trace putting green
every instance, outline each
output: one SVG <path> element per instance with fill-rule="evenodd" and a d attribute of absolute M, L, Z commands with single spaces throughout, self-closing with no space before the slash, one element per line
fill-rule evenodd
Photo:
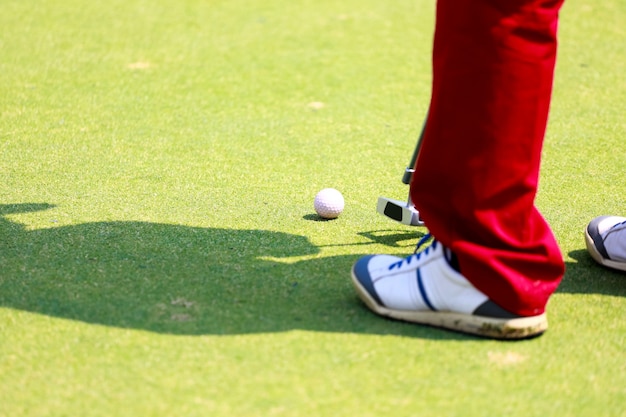
<path fill-rule="evenodd" d="M 568 0 L 562 12 L 559 59 L 537 203 L 556 232 L 567 266 L 566 278 L 548 306 L 550 329 L 540 339 L 511 343 L 483 340 L 435 329 L 385 320 L 370 313 L 358 300 L 350 285 L 349 268 L 360 255 L 377 252 L 408 254 L 423 230 L 393 223 L 375 213 L 377 196 L 405 199 L 408 189 L 399 181 L 414 146 L 428 104 L 434 1 L 283 1 L 113 0 L 109 2 L 5 0 L 0 7 L 0 412 L 0 416 L 208 416 L 430 416 L 624 416 L 626 412 L 626 276 L 597 266 L 585 252 L 582 230 L 591 217 L 625 213 L 624 75 L 626 2 Z M 319 221 L 313 210 L 314 194 L 328 186 L 342 191 L 346 209 L 337 220 Z"/>

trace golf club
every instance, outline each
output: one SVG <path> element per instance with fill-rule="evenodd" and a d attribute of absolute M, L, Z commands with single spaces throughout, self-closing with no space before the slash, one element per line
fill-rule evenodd
<path fill-rule="evenodd" d="M 391 219 L 406 225 L 415 226 L 423 226 L 424 224 L 420 218 L 419 213 L 413 205 L 409 192 L 408 198 L 406 202 L 394 199 L 383 197 L 378 197 L 377 212 Z M 426 125 L 426 122 L 424 122 L 414 151 L 410 161 L 403 174 L 402 181 L 406 186 L 410 184 L 415 165 L 418 157 Z"/>

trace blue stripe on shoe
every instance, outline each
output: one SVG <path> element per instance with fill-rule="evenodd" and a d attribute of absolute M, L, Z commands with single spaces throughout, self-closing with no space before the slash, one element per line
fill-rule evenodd
<path fill-rule="evenodd" d="M 375 255 L 371 255 L 360 258 L 354 265 L 353 268 L 353 272 L 357 279 L 361 285 L 368 293 L 374 300 L 375 302 L 381 306 L 384 306 L 384 304 L 378 295 L 374 287 L 369 270 L 368 266 L 369 262 Z"/>
<path fill-rule="evenodd" d="M 430 309 L 433 311 L 437 311 L 437 309 L 433 306 L 428 297 L 425 290 L 422 279 L 421 273 L 419 267 L 416 272 L 417 276 L 417 281 L 419 290 L 422 298 L 425 303 L 428 307 Z"/>

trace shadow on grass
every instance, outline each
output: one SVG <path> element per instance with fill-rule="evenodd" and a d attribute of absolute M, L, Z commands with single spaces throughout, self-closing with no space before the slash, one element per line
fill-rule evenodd
<path fill-rule="evenodd" d="M 53 206 L 42 204 L 21 204 L 17 205 L 0 205 L 0 306 L 96 324 L 174 334 L 240 334 L 297 330 L 399 335 L 435 339 L 466 339 L 471 338 L 440 330 L 382 319 L 369 312 L 356 297 L 350 283 L 349 270 L 357 255 L 314 258 L 320 249 L 301 236 L 262 230 L 236 230 L 213 228 L 200 228 L 142 222 L 101 222 L 28 231 L 23 225 L 7 220 L 7 215 L 48 209 Z"/>
<path fill-rule="evenodd" d="M 567 253 L 576 262 L 566 262 L 566 273 L 557 291 L 560 293 L 572 293 L 595 294 L 618 296 L 626 297 L 626 273 L 612 270 L 604 267 L 595 262 L 588 253 L 586 249 L 581 249 Z M 581 244 L 584 242 L 581 236 Z"/>

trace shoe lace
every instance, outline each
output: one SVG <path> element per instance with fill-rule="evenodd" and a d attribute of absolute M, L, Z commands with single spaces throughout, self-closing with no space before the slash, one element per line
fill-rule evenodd
<path fill-rule="evenodd" d="M 621 226 L 626 225 L 626 221 L 622 221 L 624 222 L 617 223 L 610 227 L 612 228 L 608 229 L 611 230 L 615 228 L 617 228 Z"/>
<path fill-rule="evenodd" d="M 422 256 L 426 256 L 429 252 L 431 248 L 435 249 L 437 245 L 437 241 L 433 239 L 432 245 L 428 247 L 424 250 L 420 252 L 417 251 L 432 238 L 432 234 L 427 233 L 419 240 L 417 244 L 413 254 L 407 257 L 400 261 L 394 263 L 389 266 L 389 270 L 402 267 L 405 263 L 408 265 L 414 260 L 419 260 Z"/>

